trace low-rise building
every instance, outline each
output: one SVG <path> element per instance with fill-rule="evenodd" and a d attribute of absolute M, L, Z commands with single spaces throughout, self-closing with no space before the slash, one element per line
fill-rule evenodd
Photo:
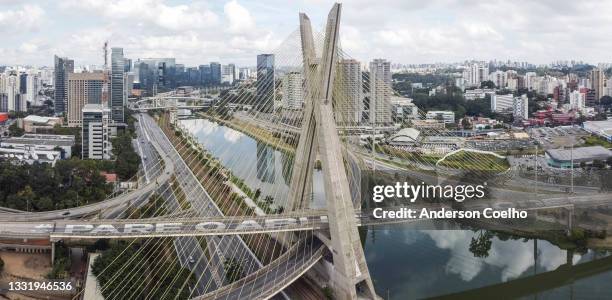
<path fill-rule="evenodd" d="M 426 119 L 431 120 L 440 120 L 444 122 L 446 124 L 454 124 L 455 122 L 455 113 L 452 111 L 428 111 L 426 115 Z"/>
<path fill-rule="evenodd" d="M 499 95 L 493 94 L 491 97 L 491 111 L 496 112 L 502 112 L 507 111 L 512 109 L 514 101 L 514 96 L 511 94 L 503 95 Z"/>
<path fill-rule="evenodd" d="M 390 101 L 392 110 L 391 112 L 392 120 L 396 122 L 400 122 L 405 120 L 416 119 L 419 117 L 418 107 L 413 103 L 411 98 L 399 97 L 391 97 Z"/>
<path fill-rule="evenodd" d="M 411 121 L 412 127 L 421 130 L 429 129 L 427 130 L 435 130 L 444 129 L 445 127 L 445 123 L 441 121 L 435 119 L 431 119 L 423 120 L 416 119 Z"/>
<path fill-rule="evenodd" d="M 36 134 L 24 134 L 23 136 L 6 138 L 0 140 L 0 147 L 14 149 L 32 151 L 57 151 L 61 154 L 59 158 L 64 159 L 70 158 L 72 155 L 71 147 L 75 145 L 75 136 L 71 135 Z"/>
<path fill-rule="evenodd" d="M 389 138 L 388 139 L 389 144 L 396 146 L 415 146 L 419 144 L 420 138 L 420 131 L 413 128 L 404 128 Z"/>
<path fill-rule="evenodd" d="M 612 120 L 606 120 L 604 121 L 588 121 L 584 122 L 582 126 L 587 132 L 605 139 L 610 142 L 612 142 Z"/>
<path fill-rule="evenodd" d="M 495 95 L 495 89 L 472 89 L 470 90 L 465 90 L 464 95 L 465 100 L 467 100 L 484 99 L 487 95 L 491 95 L 491 96 Z"/>
<path fill-rule="evenodd" d="M 56 125 L 62 125 L 62 118 L 56 117 L 50 117 L 31 115 L 29 115 L 21 120 L 21 126 L 25 132 L 30 133 L 40 133 L 48 131 L 52 129 Z"/>
<path fill-rule="evenodd" d="M 592 146 L 588 147 L 582 147 L 571 149 L 548 149 L 545 154 L 548 165 L 557 168 L 571 168 L 573 163 L 574 167 L 578 167 L 583 163 L 587 165 L 591 164 L 596 160 L 605 161 L 610 157 L 612 157 L 612 151 L 600 146 Z"/>

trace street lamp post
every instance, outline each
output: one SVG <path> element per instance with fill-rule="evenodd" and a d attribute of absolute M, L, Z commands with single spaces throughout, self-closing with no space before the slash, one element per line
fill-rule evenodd
<path fill-rule="evenodd" d="M 571 192 L 573 195 L 574 191 L 574 164 L 573 155 L 574 143 L 572 140 L 571 145 L 571 149 L 570 153 L 571 161 Z"/>

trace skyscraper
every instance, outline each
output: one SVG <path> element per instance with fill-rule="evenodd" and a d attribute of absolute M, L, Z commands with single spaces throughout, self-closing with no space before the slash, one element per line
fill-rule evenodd
<path fill-rule="evenodd" d="M 603 70 L 599 68 L 595 68 L 591 70 L 591 85 L 595 95 L 595 100 L 593 104 L 598 104 L 600 100 L 604 95 L 605 78 Z"/>
<path fill-rule="evenodd" d="M 230 73 L 231 73 L 233 77 L 233 81 L 234 81 L 238 80 L 238 76 L 235 64 L 228 64 L 227 68 L 228 67 L 230 71 Z"/>
<path fill-rule="evenodd" d="M 54 59 L 54 66 L 55 78 L 54 76 L 55 93 L 54 108 L 56 114 L 60 114 L 66 112 L 67 106 L 67 86 L 68 74 L 74 72 L 74 61 L 68 58 L 55 56 Z"/>
<path fill-rule="evenodd" d="M 304 101 L 303 96 L 303 75 L 299 72 L 289 72 L 283 77 L 282 84 L 283 95 L 282 98 L 282 104 L 283 108 L 288 109 L 301 109 Z"/>
<path fill-rule="evenodd" d="M 233 84 L 233 83 L 235 79 L 235 67 L 232 63 L 228 65 L 223 65 L 221 68 L 221 83 L 224 84 Z"/>
<path fill-rule="evenodd" d="M 383 59 L 376 59 L 370 63 L 370 97 L 369 118 L 370 124 L 383 124 L 391 122 L 391 108 L 390 101 L 392 88 L 391 85 L 391 77 L 390 62 Z"/>
<path fill-rule="evenodd" d="M 103 89 L 106 79 L 105 73 L 101 72 L 94 73 L 72 73 L 68 75 L 68 82 L 67 86 L 68 92 L 68 103 L 67 107 L 68 127 L 77 127 L 82 126 L 82 110 L 85 105 L 90 104 L 97 104 L 102 105 Z"/>
<path fill-rule="evenodd" d="M 257 56 L 257 79 L 256 86 L 257 90 L 256 95 L 256 107 L 258 111 L 269 113 L 273 111 L 274 99 L 274 82 L 275 78 L 274 73 L 274 54 L 261 54 Z"/>
<path fill-rule="evenodd" d="M 212 80 L 211 75 L 211 66 L 209 65 L 201 65 L 199 66 L 200 80 L 200 84 L 205 85 L 210 84 Z"/>
<path fill-rule="evenodd" d="M 340 75 L 338 74 L 339 83 L 341 94 L 338 98 L 341 99 L 341 103 L 336 102 L 336 122 L 354 124 L 360 123 L 363 109 L 362 88 L 362 74 L 359 61 L 352 59 L 344 59 L 339 62 Z"/>
<path fill-rule="evenodd" d="M 38 94 L 41 88 L 40 77 L 37 73 L 31 72 L 33 73 L 28 74 L 27 77 L 26 98 L 32 105 L 39 105 L 39 103 L 37 103 L 38 98 Z"/>
<path fill-rule="evenodd" d="M 124 111 L 125 100 L 124 83 L 125 61 L 122 48 L 111 48 L 111 76 L 110 85 L 111 89 L 109 105 L 111 109 L 112 120 L 116 122 L 123 123 L 124 121 Z"/>
<path fill-rule="evenodd" d="M 222 84 L 221 83 L 221 67 L 220 63 L 216 62 L 211 62 L 210 65 L 210 78 L 211 84 L 216 85 Z"/>
<path fill-rule="evenodd" d="M 12 111 L 21 112 L 27 110 L 25 95 L 20 93 L 20 85 L 21 81 L 16 71 L 11 71 L 6 78 L 5 89 L 7 97 L 7 111 Z"/>

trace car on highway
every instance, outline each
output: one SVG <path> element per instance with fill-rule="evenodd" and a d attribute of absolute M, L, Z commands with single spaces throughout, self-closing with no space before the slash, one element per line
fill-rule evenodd
<path fill-rule="evenodd" d="M 191 256 L 188 257 L 188 262 L 192 264 L 196 262 L 195 261 L 193 257 Z"/>
<path fill-rule="evenodd" d="M 70 215 L 70 212 L 68 211 L 63 213 L 62 212 L 62 216 L 65 216 Z"/>

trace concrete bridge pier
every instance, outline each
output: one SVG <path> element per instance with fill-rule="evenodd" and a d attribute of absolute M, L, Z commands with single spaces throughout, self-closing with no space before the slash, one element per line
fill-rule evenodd
<path fill-rule="evenodd" d="M 51 263 L 52 267 L 54 265 L 55 255 L 55 243 L 56 243 L 55 241 L 51 241 Z"/>

